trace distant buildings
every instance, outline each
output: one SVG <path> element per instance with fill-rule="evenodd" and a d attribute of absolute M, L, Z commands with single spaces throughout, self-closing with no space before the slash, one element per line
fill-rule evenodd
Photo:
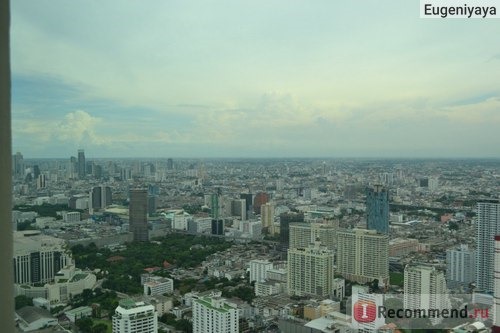
<path fill-rule="evenodd" d="M 378 233 L 374 230 L 357 229 L 347 230 L 344 229 L 337 232 L 338 245 L 337 246 L 337 267 L 338 273 L 343 275 L 346 279 L 360 283 L 366 283 L 378 279 L 379 284 L 388 285 L 389 279 L 388 246 L 389 240 L 387 235 Z"/>
<path fill-rule="evenodd" d="M 112 204 L 112 192 L 110 186 L 96 186 L 98 187 L 93 187 L 89 194 L 89 208 L 98 210 L 103 209 Z"/>
<path fill-rule="evenodd" d="M 141 241 L 141 242 L 149 240 L 148 227 L 147 217 L 148 199 L 148 194 L 147 189 L 130 189 L 129 220 L 130 230 L 133 234 L 134 241 Z"/>
<path fill-rule="evenodd" d="M 304 248 L 315 242 L 316 239 L 319 239 L 322 245 L 326 246 L 330 250 L 334 250 L 337 242 L 337 237 L 338 223 L 332 223 L 291 223 L 289 226 L 289 248 Z"/>
<path fill-rule="evenodd" d="M 469 283 L 473 282 L 475 278 L 475 274 L 473 269 L 476 265 L 476 250 L 470 250 L 467 245 L 463 244 L 458 248 L 446 250 L 446 262 L 447 266 L 446 273 L 446 278 L 448 287 L 456 287 L 460 286 L 467 287 Z"/>
<path fill-rule="evenodd" d="M 288 279 L 288 294 L 293 295 L 301 296 L 304 295 L 313 295 L 321 297 L 329 296 L 333 292 L 334 270 L 334 253 L 325 246 L 321 246 L 321 242 L 317 241 L 305 248 L 290 248 L 288 251 L 288 263 L 287 267 Z"/>
<path fill-rule="evenodd" d="M 280 214 L 280 241 L 282 245 L 286 248 L 288 248 L 289 244 L 289 229 L 290 223 L 297 222 L 304 222 L 304 214 L 300 212 L 289 212 L 285 213 Z"/>
<path fill-rule="evenodd" d="M 260 192 L 256 194 L 253 201 L 253 207 L 255 214 L 259 214 L 261 211 L 261 206 L 265 204 L 269 201 L 269 195 L 265 192 Z"/>
<path fill-rule="evenodd" d="M 224 235 L 224 221 L 221 219 L 212 219 L 211 224 L 211 234 L 216 235 Z"/>
<path fill-rule="evenodd" d="M 367 222 L 367 229 L 371 230 L 375 230 L 381 233 L 389 234 L 389 197 L 387 189 L 380 185 L 376 185 L 373 187 L 367 189 L 366 200 Z"/>
<path fill-rule="evenodd" d="M 500 203 L 497 201 L 491 201 L 489 202 L 481 202 L 477 203 L 476 237 L 477 241 L 476 266 L 476 286 L 478 290 L 486 292 L 493 292 L 494 286 L 493 276 L 494 266 L 494 236 L 500 233 Z"/>
<path fill-rule="evenodd" d="M 261 204 L 260 210 L 262 226 L 264 233 L 272 233 L 275 214 L 275 209 L 274 204 L 268 202 L 262 205 Z"/>
<path fill-rule="evenodd" d="M 193 323 L 193 333 L 239 332 L 239 313 L 237 308 L 234 303 L 226 301 L 226 299 L 222 298 L 220 292 L 215 292 L 209 295 L 198 297 L 193 300 L 193 315 L 192 319 Z"/>
<path fill-rule="evenodd" d="M 25 166 L 24 163 L 23 155 L 19 152 L 17 152 L 14 156 L 13 154 L 12 165 L 13 175 L 15 179 L 23 179 L 24 175 Z"/>
<path fill-rule="evenodd" d="M 158 329 L 158 324 L 157 313 L 153 305 L 147 305 L 143 302 L 136 302 L 130 299 L 125 299 L 120 301 L 119 306 L 116 308 L 115 313 L 112 318 L 112 333 L 157 333 Z"/>

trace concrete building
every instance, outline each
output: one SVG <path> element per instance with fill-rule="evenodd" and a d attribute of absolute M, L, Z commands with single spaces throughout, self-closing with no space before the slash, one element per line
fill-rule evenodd
<path fill-rule="evenodd" d="M 477 205 L 476 236 L 477 242 L 476 265 L 476 278 L 475 278 L 477 290 L 488 292 L 493 292 L 494 286 L 493 278 L 494 264 L 494 236 L 500 234 L 500 203 L 496 200 L 492 200 L 487 202 L 478 202 Z"/>
<path fill-rule="evenodd" d="M 261 282 L 265 280 L 268 271 L 273 268 L 273 264 L 270 261 L 266 260 L 260 260 L 256 259 L 250 261 L 250 282 L 254 281 Z"/>
<path fill-rule="evenodd" d="M 86 175 L 86 167 L 85 154 L 83 149 L 79 149 L 78 152 L 78 157 L 77 166 L 78 176 L 80 179 L 84 179 Z"/>
<path fill-rule="evenodd" d="M 149 276 L 143 279 L 141 276 L 141 280 L 143 280 L 144 295 L 148 296 L 161 295 L 168 293 L 172 293 L 174 289 L 174 284 L 172 279 L 164 277 L 156 276 Z"/>
<path fill-rule="evenodd" d="M 110 186 L 99 186 L 93 187 L 89 194 L 89 210 L 97 210 L 104 209 L 108 206 L 112 204 L 112 192 Z"/>
<path fill-rule="evenodd" d="M 225 301 L 227 300 L 221 297 L 221 292 L 215 292 L 209 295 L 198 297 L 193 300 L 193 315 L 192 319 L 193 323 L 193 333 L 222 333 L 220 332 L 230 333 L 239 331 L 239 312 L 234 303 Z"/>
<path fill-rule="evenodd" d="M 148 194 L 147 189 L 131 189 L 130 192 L 129 218 L 130 230 L 134 236 L 134 241 L 148 241 L 149 239 L 148 223 L 147 218 L 147 200 Z"/>
<path fill-rule="evenodd" d="M 153 305 L 147 305 L 143 302 L 136 302 L 130 299 L 125 299 L 120 301 L 119 306 L 116 308 L 115 313 L 112 318 L 112 333 L 157 333 L 158 329 L 157 313 Z"/>
<path fill-rule="evenodd" d="M 330 250 L 334 250 L 336 246 L 337 240 L 336 241 L 337 236 L 338 224 L 330 223 L 290 223 L 289 228 L 289 248 L 303 248 L 307 247 L 319 238 L 320 242 Z"/>
<path fill-rule="evenodd" d="M 434 266 L 426 264 L 410 264 L 405 267 L 404 274 L 404 309 L 422 309 L 426 310 L 431 309 L 442 309 L 449 308 L 450 306 L 446 284 L 445 275 L 443 271 L 439 270 Z M 440 321 L 431 319 L 431 322 L 435 323 Z"/>
<path fill-rule="evenodd" d="M 274 208 L 274 204 L 269 202 L 266 203 L 260 206 L 261 221 L 262 223 L 263 232 L 266 233 L 272 234 L 272 226 L 274 221 L 275 213 Z"/>
<path fill-rule="evenodd" d="M 344 229 L 337 232 L 338 245 L 337 246 L 337 271 L 346 279 L 360 283 L 366 283 L 378 279 L 380 285 L 388 285 L 389 279 L 389 272 L 388 249 L 389 240 L 387 235 L 378 233 L 374 230 L 356 229 L 348 230 Z"/>
<path fill-rule="evenodd" d="M 310 245 L 306 248 L 292 248 L 288 250 L 288 262 L 287 271 L 288 275 L 287 292 L 291 295 L 295 295 L 299 296 L 306 295 L 327 296 L 331 294 L 333 290 L 334 270 L 334 253 L 325 246 L 323 247 L 318 239 L 315 243 Z"/>
<path fill-rule="evenodd" d="M 367 229 L 371 230 L 375 230 L 381 233 L 389 234 L 389 199 L 388 190 L 381 185 L 376 185 L 371 188 L 368 188 L 366 194 L 366 201 L 367 223 Z"/>
<path fill-rule="evenodd" d="M 453 288 L 461 286 L 467 287 L 469 283 L 474 282 L 475 276 L 473 269 L 475 266 L 476 254 L 476 250 L 470 250 L 467 245 L 463 244 L 458 248 L 450 249 L 446 251 L 446 262 L 447 266 L 446 273 L 446 279 L 448 287 Z"/>
<path fill-rule="evenodd" d="M 41 235 L 39 231 L 14 232 L 14 251 L 13 255 L 14 273 L 14 283 L 29 285 L 52 282 L 59 271 L 66 266 L 72 264 L 71 252 L 66 248 L 64 240 L 49 236 Z"/>
<path fill-rule="evenodd" d="M 53 317 L 48 310 L 32 306 L 27 306 L 20 309 L 16 310 L 15 314 L 16 320 L 19 326 L 19 329 L 23 332 L 37 331 L 44 328 L 57 325 L 58 323 L 57 318 Z"/>

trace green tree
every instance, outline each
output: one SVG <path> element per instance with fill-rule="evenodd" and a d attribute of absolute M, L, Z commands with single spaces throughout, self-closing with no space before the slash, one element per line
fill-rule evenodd
<path fill-rule="evenodd" d="M 106 333 L 107 331 L 108 326 L 106 324 L 102 323 L 98 323 L 92 327 L 92 333 Z"/>
<path fill-rule="evenodd" d="M 16 310 L 26 306 L 32 306 L 33 304 L 32 298 L 22 295 L 20 295 L 15 297 L 15 308 Z"/>
<path fill-rule="evenodd" d="M 91 319 L 87 317 L 76 320 L 75 325 L 76 323 L 76 325 L 82 333 L 93 333 L 92 330 L 93 323 Z"/>

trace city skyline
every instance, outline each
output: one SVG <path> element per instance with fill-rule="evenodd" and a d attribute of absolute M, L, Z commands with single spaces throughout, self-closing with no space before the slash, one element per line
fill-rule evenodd
<path fill-rule="evenodd" d="M 71 156 L 80 146 L 96 157 L 379 157 L 469 157 L 473 158 L 500 157 L 497 149 L 500 99 L 499 80 L 500 48 L 495 35 L 499 24 L 497 20 L 457 19 L 429 20 L 419 18 L 418 2 L 368 1 L 362 4 L 321 2 L 292 4 L 282 1 L 246 3 L 223 1 L 203 3 L 186 2 L 110 3 L 90 4 L 86 2 L 41 1 L 34 3 L 17 1 L 11 7 L 12 106 L 13 150 L 35 158 Z"/>

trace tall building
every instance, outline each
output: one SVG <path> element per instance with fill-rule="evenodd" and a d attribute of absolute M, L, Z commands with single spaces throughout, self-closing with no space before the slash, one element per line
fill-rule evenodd
<path fill-rule="evenodd" d="M 112 204 L 112 192 L 110 187 L 108 186 L 96 186 L 98 187 L 93 187 L 89 194 L 89 208 L 94 209 L 103 209 Z"/>
<path fill-rule="evenodd" d="M 62 268 L 72 264 L 71 252 L 66 249 L 64 240 L 49 236 L 41 235 L 39 231 L 14 232 L 13 264 L 14 266 L 14 282 L 17 284 L 31 285 L 36 284 L 43 284 L 53 282 L 56 275 Z"/>
<path fill-rule="evenodd" d="M 500 204 L 496 199 L 488 202 L 479 202 L 477 205 L 476 236 L 477 242 L 476 265 L 476 284 L 477 290 L 488 292 L 493 292 L 494 286 L 493 276 L 494 266 L 494 236 L 500 233 Z"/>
<path fill-rule="evenodd" d="M 463 244 L 458 248 L 450 249 L 446 251 L 446 262 L 447 266 L 446 273 L 446 279 L 448 287 L 453 288 L 461 286 L 466 287 L 475 280 L 475 274 L 472 268 L 475 267 L 476 254 L 476 250 L 470 250 L 467 245 Z"/>
<path fill-rule="evenodd" d="M 44 174 L 39 174 L 37 178 L 37 189 L 44 189 L 46 186 L 46 175 Z"/>
<path fill-rule="evenodd" d="M 244 199 L 238 199 L 234 200 L 231 200 L 231 215 L 234 216 L 238 216 L 242 219 L 240 220 L 245 220 L 247 219 L 246 202 Z"/>
<path fill-rule="evenodd" d="M 85 178 L 86 172 L 86 167 L 85 154 L 83 149 L 79 149 L 78 152 L 78 158 L 77 165 L 78 173 L 78 177 L 81 179 Z"/>
<path fill-rule="evenodd" d="M 115 309 L 115 313 L 112 318 L 112 333 L 157 333 L 158 329 L 158 322 L 157 313 L 154 306 L 143 302 L 136 302 L 131 299 L 124 299 L 119 302 L 119 306 Z"/>
<path fill-rule="evenodd" d="M 173 170 L 174 168 L 173 160 L 172 158 L 168 158 L 167 161 L 167 170 Z"/>
<path fill-rule="evenodd" d="M 293 212 L 288 212 L 280 215 L 280 241 L 282 245 L 286 248 L 288 248 L 289 242 L 289 229 L 290 223 L 297 222 L 304 222 L 304 215 L 303 213 Z"/>
<path fill-rule="evenodd" d="M 410 264 L 405 267 L 404 274 L 404 309 L 421 309 L 425 310 L 434 309 L 443 309 L 450 308 L 445 276 L 444 272 L 431 265 L 425 264 Z M 431 319 L 434 325 L 435 322 Z"/>
<path fill-rule="evenodd" d="M 224 298 L 221 298 L 221 292 L 215 292 L 209 295 L 198 297 L 193 300 L 193 312 L 192 316 L 193 328 L 193 333 L 228 333 L 239 332 L 239 312 L 234 303 L 227 302 Z"/>
<path fill-rule="evenodd" d="M 288 250 L 288 263 L 287 267 L 288 281 L 287 285 L 289 294 L 298 296 L 311 295 L 322 297 L 330 295 L 333 291 L 334 273 L 334 255 L 333 251 L 329 250 L 318 241 L 305 248 L 296 248 Z"/>
<path fill-rule="evenodd" d="M 389 279 L 389 270 L 388 251 L 389 237 L 385 234 L 378 233 L 374 230 L 358 229 L 352 229 L 348 230 L 344 229 L 337 232 L 337 267 L 338 273 L 343 275 L 346 279 L 360 283 L 366 283 L 378 279 L 379 284 L 388 285 Z"/>
<path fill-rule="evenodd" d="M 23 156 L 20 152 L 17 152 L 13 157 L 12 161 L 13 163 L 12 168 L 13 170 L 13 174 L 14 178 L 21 179 L 24 177 L 24 172 L 25 168 Z"/>
<path fill-rule="evenodd" d="M 130 192 L 129 217 L 129 222 L 130 230 L 133 234 L 134 241 L 149 241 L 148 228 L 147 214 L 148 204 L 148 194 L 147 189 L 131 189 Z"/>
<path fill-rule="evenodd" d="M 387 189 L 380 185 L 376 185 L 371 188 L 368 188 L 366 194 L 367 227 L 367 229 L 371 230 L 375 230 L 381 233 L 389 234 L 389 197 Z"/>
<path fill-rule="evenodd" d="M 494 248 L 494 288 L 493 297 L 494 301 L 493 308 L 494 313 L 493 320 L 493 326 L 491 331 L 494 333 L 500 333 L 500 235 L 495 235 L 494 240 L 495 243 Z"/>
<path fill-rule="evenodd" d="M 260 211 L 261 217 L 262 227 L 265 233 L 272 233 L 273 228 L 272 228 L 274 221 L 275 212 L 274 208 L 274 204 L 268 202 L 262 205 L 261 204 Z"/>
<path fill-rule="evenodd" d="M 266 260 L 261 260 L 255 259 L 250 261 L 250 282 L 254 281 L 258 282 L 262 282 L 266 279 L 266 275 L 269 270 L 273 268 L 273 265 L 270 261 Z"/>
<path fill-rule="evenodd" d="M 269 201 L 269 195 L 265 192 L 260 192 L 256 194 L 253 203 L 254 214 L 259 214 L 261 210 L 261 206 L 265 204 Z"/>
<path fill-rule="evenodd" d="M 241 193 L 240 195 L 240 199 L 245 199 L 246 203 L 245 208 L 247 212 L 247 213 L 252 209 L 253 203 L 253 195 L 250 193 Z"/>
<path fill-rule="evenodd" d="M 216 235 L 224 235 L 224 221 L 221 219 L 212 219 L 211 224 L 211 234 Z"/>
<path fill-rule="evenodd" d="M 304 248 L 308 246 L 317 239 L 319 239 L 322 245 L 326 246 L 330 250 L 334 250 L 337 242 L 336 238 L 337 238 L 338 223 L 291 223 L 289 226 L 289 248 Z"/>

